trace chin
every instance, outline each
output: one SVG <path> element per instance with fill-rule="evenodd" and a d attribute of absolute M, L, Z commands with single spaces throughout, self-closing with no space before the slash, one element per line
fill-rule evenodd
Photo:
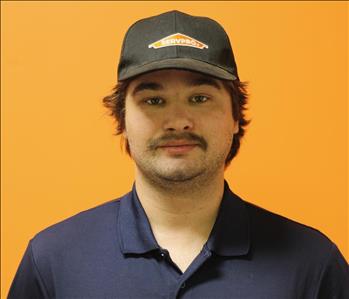
<path fill-rule="evenodd" d="M 170 172 L 168 168 L 166 171 L 158 171 L 156 174 L 159 178 L 166 181 L 179 182 L 186 182 L 192 180 L 197 177 L 203 174 L 205 170 L 199 169 L 188 169 L 188 167 L 185 168 L 187 169 L 178 169 L 171 171 Z"/>

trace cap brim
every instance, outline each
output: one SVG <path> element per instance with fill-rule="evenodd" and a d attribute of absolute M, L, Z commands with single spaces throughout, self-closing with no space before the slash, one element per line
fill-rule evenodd
<path fill-rule="evenodd" d="M 199 72 L 205 74 L 216 77 L 221 79 L 230 80 L 235 80 L 238 78 L 231 73 L 217 66 L 212 65 L 202 61 L 186 58 L 172 58 L 159 61 L 152 62 L 147 64 L 135 67 L 134 68 L 130 67 L 127 72 L 119 76 L 118 81 L 121 81 L 145 73 L 157 70 L 166 69 L 181 69 Z"/>

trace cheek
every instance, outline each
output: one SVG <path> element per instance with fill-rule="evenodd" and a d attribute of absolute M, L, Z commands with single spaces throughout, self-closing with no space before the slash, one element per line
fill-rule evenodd
<path fill-rule="evenodd" d="M 234 133 L 234 121 L 231 114 L 224 113 L 220 113 L 211 118 L 212 121 L 205 123 L 207 133 L 209 132 L 212 147 L 217 148 L 230 148 Z"/>
<path fill-rule="evenodd" d="M 216 134 L 221 133 L 228 134 L 229 131 L 233 132 L 234 128 L 234 120 L 232 114 L 229 110 L 217 110 L 206 117 L 202 120 L 201 118 L 201 123 L 206 126 L 210 130 L 215 132 Z"/>
<path fill-rule="evenodd" d="M 235 129 L 236 124 L 233 117 L 232 108 L 230 101 L 229 99 L 229 104 L 227 103 L 223 109 L 220 114 L 221 129 L 225 131 L 224 132 L 230 136 L 233 136 Z"/>
<path fill-rule="evenodd" d="M 125 120 L 125 132 L 124 136 L 129 139 L 135 140 L 139 140 L 148 139 L 154 132 L 156 126 L 153 120 L 149 117 L 140 111 L 136 109 L 129 109 L 128 111 L 126 107 Z"/>

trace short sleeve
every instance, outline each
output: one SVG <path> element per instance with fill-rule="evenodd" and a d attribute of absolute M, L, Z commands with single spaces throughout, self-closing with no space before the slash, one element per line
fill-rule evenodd
<path fill-rule="evenodd" d="M 44 284 L 36 265 L 33 255 L 31 243 L 30 242 L 23 257 L 13 281 L 8 295 L 8 299 L 33 299 L 50 298 L 48 295 Z"/>
<path fill-rule="evenodd" d="M 331 250 L 329 257 L 323 269 L 319 285 L 318 290 L 317 296 L 314 298 L 321 299 L 349 299 L 349 268 L 348 264 L 344 258 L 335 244 L 333 244 Z"/>

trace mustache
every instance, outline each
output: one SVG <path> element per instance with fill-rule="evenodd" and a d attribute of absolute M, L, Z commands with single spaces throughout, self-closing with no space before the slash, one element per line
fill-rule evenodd
<path fill-rule="evenodd" d="M 205 151 L 207 150 L 208 144 L 206 140 L 203 137 L 193 133 L 189 132 L 185 132 L 176 134 L 170 133 L 172 134 L 166 134 L 158 138 L 150 140 L 148 143 L 148 149 L 150 150 L 154 150 L 165 142 L 177 140 L 184 140 L 197 143 L 199 147 L 200 147 Z"/>

